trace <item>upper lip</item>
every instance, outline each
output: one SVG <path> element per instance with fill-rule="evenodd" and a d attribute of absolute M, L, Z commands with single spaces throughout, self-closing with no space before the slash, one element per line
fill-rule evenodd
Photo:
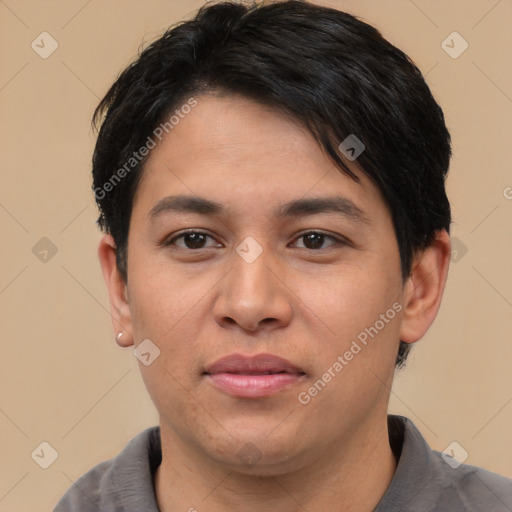
<path fill-rule="evenodd" d="M 248 374 L 259 374 L 284 372 L 289 373 L 300 373 L 304 374 L 305 372 L 287 360 L 275 355 L 266 353 L 254 355 L 233 354 L 225 356 L 217 360 L 206 368 L 205 373 L 210 374 L 225 373 Z"/>

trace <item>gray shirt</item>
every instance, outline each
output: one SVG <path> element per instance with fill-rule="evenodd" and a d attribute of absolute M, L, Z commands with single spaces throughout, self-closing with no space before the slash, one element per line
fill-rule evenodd
<path fill-rule="evenodd" d="M 389 487 L 374 512 L 512 512 L 512 480 L 474 466 L 448 464 L 440 453 L 431 449 L 411 420 L 401 416 L 388 415 L 388 421 L 391 447 L 399 460 L 396 472 Z M 111 460 L 100 463 L 80 478 L 59 501 L 53 512 L 159 512 L 153 481 L 153 476 L 161 461 L 160 427 L 153 427 L 144 431 L 128 443 L 121 453 Z"/>

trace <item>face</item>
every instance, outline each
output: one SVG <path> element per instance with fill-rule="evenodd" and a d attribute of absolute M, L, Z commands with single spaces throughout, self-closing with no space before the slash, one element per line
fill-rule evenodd
<path fill-rule="evenodd" d="M 348 178 L 329 160 L 310 134 L 289 118 L 269 108 L 240 97 L 197 96 L 197 104 L 150 153 L 134 202 L 129 232 L 126 295 L 129 312 L 125 320 L 136 346 L 148 338 L 161 353 L 150 365 L 139 364 L 147 389 L 160 414 L 162 433 L 220 463 L 250 472 L 281 471 L 343 446 L 385 418 L 403 316 L 404 291 L 397 243 L 389 211 L 377 188 L 351 163 L 361 182 Z M 252 458 L 260 461 L 250 468 L 246 460 Z"/>

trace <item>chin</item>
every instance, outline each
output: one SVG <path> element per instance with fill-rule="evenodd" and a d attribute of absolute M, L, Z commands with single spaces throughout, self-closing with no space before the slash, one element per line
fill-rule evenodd
<path fill-rule="evenodd" d="M 273 422 L 271 425 L 255 430 L 254 425 L 250 428 L 236 430 L 236 440 L 232 438 L 223 431 L 224 437 L 222 441 L 212 438 L 213 444 L 208 442 L 208 446 L 203 446 L 204 451 L 208 453 L 219 464 L 230 470 L 243 474 L 255 476 L 275 476 L 295 471 L 299 465 L 301 447 L 295 440 L 296 436 L 283 430 L 278 437 L 271 433 L 279 422 Z M 276 436 L 269 440 L 269 435 Z"/>

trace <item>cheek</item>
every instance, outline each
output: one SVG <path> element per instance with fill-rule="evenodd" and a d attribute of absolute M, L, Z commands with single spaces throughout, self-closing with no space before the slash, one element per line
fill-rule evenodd
<path fill-rule="evenodd" d="M 391 272 L 376 261 L 374 265 L 339 269 L 326 279 L 310 282 L 298 294 L 307 307 L 303 308 L 312 340 L 315 344 L 315 358 L 317 362 L 312 383 L 322 380 L 317 387 L 323 390 L 323 382 L 329 389 L 316 403 L 342 411 L 353 406 L 354 396 L 360 396 L 371 401 L 378 398 L 386 389 L 386 384 L 393 373 L 398 347 L 402 305 L 400 279 L 397 273 Z"/>
<path fill-rule="evenodd" d="M 326 410 L 332 411 L 331 421 L 338 422 L 348 417 L 362 418 L 375 408 L 388 402 L 382 398 L 389 393 L 398 348 L 401 308 L 399 288 L 389 280 L 379 281 L 353 273 L 353 279 L 330 280 L 329 285 L 309 295 L 311 307 L 322 321 L 315 319 L 319 330 L 316 336 L 309 330 L 316 348 L 313 352 L 316 362 L 314 374 L 302 390 L 301 403 L 310 400 L 308 412 L 318 411 L 319 416 Z M 322 342 L 320 333 L 327 333 L 327 343 Z"/>
<path fill-rule="evenodd" d="M 163 269 L 159 271 L 150 271 L 151 265 L 136 268 L 129 274 L 130 304 L 135 344 L 138 345 L 142 340 L 149 339 L 154 343 L 160 352 L 157 359 L 149 366 L 140 364 L 140 370 L 151 395 L 153 390 L 157 392 L 161 387 L 176 391 L 180 390 L 177 382 L 183 382 L 187 373 L 195 371 L 198 362 L 194 356 L 197 352 L 198 331 L 201 325 L 194 316 L 195 310 L 200 304 L 201 292 L 204 296 L 204 286 L 199 290 L 189 281 L 184 280 L 180 274 Z"/>
<path fill-rule="evenodd" d="M 369 327 L 379 320 L 381 314 L 385 314 L 401 296 L 400 280 L 387 270 L 377 265 L 360 267 L 352 265 L 342 268 L 337 268 L 320 279 L 316 278 L 305 279 L 302 277 L 296 281 L 301 284 L 296 288 L 296 293 L 304 307 L 304 314 L 309 316 L 311 321 L 316 320 L 316 324 L 323 325 L 334 339 L 345 339 L 354 337 L 365 328 Z"/>
<path fill-rule="evenodd" d="M 199 299 L 200 293 L 204 294 L 204 289 L 198 290 L 194 286 L 194 282 L 171 266 L 158 264 L 148 255 L 142 255 L 134 254 L 128 271 L 129 279 L 130 309 L 136 335 L 136 340 L 142 337 L 153 337 L 162 343 L 166 341 L 180 325 L 181 320 Z"/>
<path fill-rule="evenodd" d="M 194 401 L 190 400 L 185 390 L 191 390 L 193 394 L 195 376 L 201 373 L 200 329 L 202 325 L 197 317 L 205 287 L 197 287 L 175 274 L 171 276 L 169 271 L 150 274 L 141 274 L 132 280 L 133 299 L 130 303 L 136 345 L 144 339 L 150 339 L 158 347 L 160 354 L 149 366 L 139 363 L 141 374 L 148 392 L 159 411 L 171 411 L 175 417 L 195 415 L 194 410 L 186 410 L 194 407 Z"/>

